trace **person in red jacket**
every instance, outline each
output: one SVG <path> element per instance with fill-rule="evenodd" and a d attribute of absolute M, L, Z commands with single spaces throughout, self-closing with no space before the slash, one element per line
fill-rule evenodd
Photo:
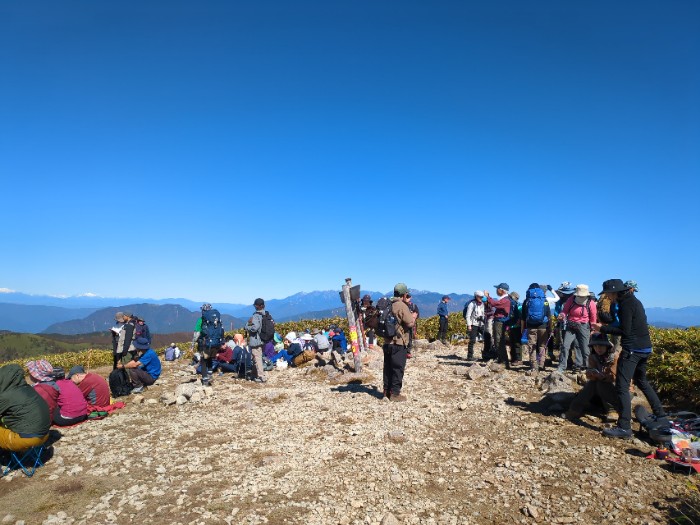
<path fill-rule="evenodd" d="M 487 290 L 484 292 L 487 298 L 488 305 L 496 309 L 493 320 L 493 347 L 497 353 L 498 357 L 498 362 L 503 362 L 508 369 L 510 366 L 506 348 L 506 333 L 504 321 L 510 318 L 511 301 L 508 294 L 510 286 L 506 283 L 501 283 L 495 286 L 498 299 L 491 298 Z"/>
<path fill-rule="evenodd" d="M 110 390 L 107 381 L 102 377 L 94 373 L 86 373 L 82 366 L 78 365 L 71 368 L 67 377 L 76 385 L 83 395 L 88 405 L 88 413 L 98 410 L 102 410 L 106 407 L 110 405 Z"/>
<path fill-rule="evenodd" d="M 29 372 L 30 380 L 34 383 L 34 387 L 37 392 L 46 402 L 49 408 L 53 424 L 59 426 L 70 426 L 84 421 L 87 417 L 87 403 L 78 387 L 72 381 L 65 379 L 63 369 L 54 369 L 48 361 L 44 360 L 26 362 L 26 366 Z"/>

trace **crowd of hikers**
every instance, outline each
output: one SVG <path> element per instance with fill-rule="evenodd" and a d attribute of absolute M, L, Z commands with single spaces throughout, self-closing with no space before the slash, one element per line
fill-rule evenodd
<path fill-rule="evenodd" d="M 557 288 L 532 282 L 523 299 L 504 282 L 494 286 L 495 296 L 479 289 L 462 310 L 468 333 L 467 360 L 476 360 L 475 343 L 483 342 L 480 360 L 494 360 L 509 368 L 525 369 L 528 374 L 538 374 L 548 368 L 561 372 L 584 373 L 588 380 L 564 415 L 572 420 L 582 416 L 594 398 L 604 406 L 605 418 L 618 424 L 602 431 L 607 437 L 631 438 L 631 386 L 633 381 L 646 397 L 658 422 L 667 418 L 657 395 L 646 378 L 646 364 L 652 349 L 645 311 L 635 294 L 636 282 L 613 279 L 605 281 L 599 294 L 592 293 L 586 284 L 563 283 Z M 114 408 L 111 398 L 142 391 L 157 380 L 161 373 L 161 360 L 151 346 L 151 334 L 145 322 L 129 312 L 117 312 L 113 332 L 113 369 L 107 381 L 98 374 L 87 373 L 82 366 L 74 366 L 68 373 L 44 360 L 26 362 L 29 381 L 20 365 L 10 364 L 0 368 L 0 449 L 18 451 L 42 444 L 48 439 L 50 425 L 68 426 L 105 415 Z M 349 350 L 346 335 L 339 326 L 279 334 L 262 298 L 254 301 L 255 310 L 245 325 L 243 334 L 225 337 L 220 312 L 209 304 L 202 305 L 191 343 L 193 372 L 201 375 L 203 385 L 212 384 L 214 374 L 231 374 L 260 383 L 266 383 L 268 370 L 299 366 L 326 352 L 341 356 Z M 378 336 L 384 340 L 383 396 L 396 403 L 408 399 L 402 392 L 405 367 L 411 355 L 419 312 L 406 285 L 398 282 L 391 298 L 381 298 L 375 307 L 369 294 L 364 296 L 357 306 L 357 315 L 363 324 L 368 348 L 372 349 Z M 439 329 L 436 339 L 447 343 L 449 295 L 443 297 L 438 305 Z M 182 354 L 174 342 L 165 352 L 166 361 L 176 359 Z"/>

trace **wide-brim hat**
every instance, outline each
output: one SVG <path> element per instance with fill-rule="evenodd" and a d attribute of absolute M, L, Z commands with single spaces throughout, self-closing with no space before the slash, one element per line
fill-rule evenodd
<path fill-rule="evenodd" d="M 311 332 L 312 335 L 317 335 L 321 333 L 322 332 L 318 329 L 313 329 Z"/>
<path fill-rule="evenodd" d="M 584 284 L 580 284 L 576 286 L 575 291 L 575 296 L 580 297 L 589 297 L 590 295 L 590 291 L 588 285 Z"/>
<path fill-rule="evenodd" d="M 620 279 L 611 279 L 603 282 L 603 290 L 599 293 L 614 293 L 629 290 L 631 287 L 627 285 Z"/>
<path fill-rule="evenodd" d="M 600 333 L 595 333 L 590 336 L 588 347 L 597 346 L 603 346 L 612 347 L 613 345 L 609 340 L 606 334 Z"/>
<path fill-rule="evenodd" d="M 53 379 L 53 374 L 54 370 L 52 366 L 48 361 L 44 360 L 28 361 L 25 366 L 26 366 L 28 370 L 30 375 L 39 382 L 52 381 Z"/>
<path fill-rule="evenodd" d="M 150 343 L 147 338 L 143 337 L 139 337 L 133 343 L 135 348 L 141 350 L 148 350 L 150 347 Z"/>
<path fill-rule="evenodd" d="M 313 335 L 309 334 L 305 334 L 301 336 L 301 339 L 307 341 L 314 340 Z"/>

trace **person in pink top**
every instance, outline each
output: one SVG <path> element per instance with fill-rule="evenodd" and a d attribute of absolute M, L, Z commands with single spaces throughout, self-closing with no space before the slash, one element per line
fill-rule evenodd
<path fill-rule="evenodd" d="M 49 407 L 52 423 L 59 426 L 67 426 L 82 422 L 87 418 L 87 403 L 82 393 L 72 381 L 65 379 L 65 374 L 62 368 L 54 368 L 47 360 L 39 360 L 26 363 L 30 378 L 36 391 L 46 402 Z"/>
<path fill-rule="evenodd" d="M 576 288 L 575 292 L 565 303 L 558 317 L 562 324 L 563 337 L 558 368 L 558 372 L 563 373 L 566 369 L 570 346 L 577 340 L 577 345 L 574 357 L 574 373 L 586 368 L 590 351 L 589 342 L 592 324 L 598 322 L 596 302 L 590 299 L 589 286 L 580 283 Z"/>

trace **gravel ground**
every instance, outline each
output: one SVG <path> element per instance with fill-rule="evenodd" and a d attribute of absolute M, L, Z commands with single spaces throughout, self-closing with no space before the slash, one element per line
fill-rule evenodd
<path fill-rule="evenodd" d="M 628 523 L 648 524 L 669 523 L 683 500 L 697 493 L 696 477 L 671 472 L 660 462 L 643 458 L 656 447 L 642 440 L 618 441 L 602 437 L 600 418 L 586 417 L 576 424 L 544 413 L 536 378 L 526 376 L 522 370 L 490 372 L 477 380 L 467 379 L 466 349 L 421 341 L 406 369 L 404 389 L 408 402 L 392 402 L 381 397 L 382 352 L 369 352 L 362 375 L 338 371 L 330 365 L 270 372 L 268 384 L 258 384 L 223 375 L 207 390 L 192 383 L 189 402 L 174 403 L 177 386 L 195 379 L 184 362 L 165 363 L 162 379 L 141 396 L 129 396 L 126 407 L 107 418 L 56 432 L 52 458 L 29 479 L 17 471 L 0 480 L 0 523 L 89 524 L 142 522 L 184 524 L 357 524 Z"/>

